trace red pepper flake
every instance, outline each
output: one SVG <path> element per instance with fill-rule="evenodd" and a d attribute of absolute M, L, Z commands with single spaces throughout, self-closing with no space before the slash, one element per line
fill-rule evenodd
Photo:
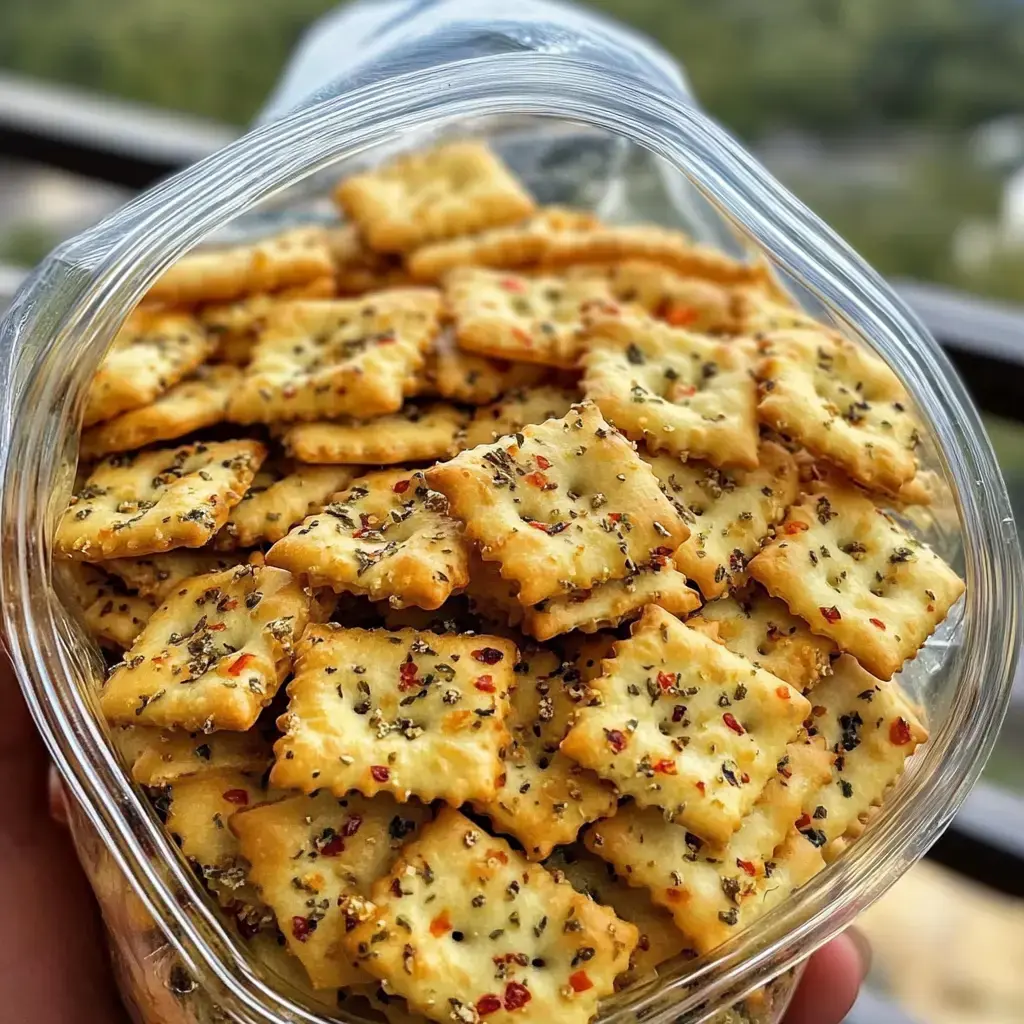
<path fill-rule="evenodd" d="M 841 620 L 841 614 L 837 607 L 833 606 L 829 608 L 821 606 L 819 610 L 825 620 L 831 624 Z"/>
<path fill-rule="evenodd" d="M 547 470 L 551 467 L 551 463 L 548 459 L 541 455 L 537 455 L 535 460 L 539 468 L 543 470 Z"/>
<path fill-rule="evenodd" d="M 706 785 L 703 781 L 699 781 L 696 783 L 696 787 L 701 794 L 704 795 L 706 790 Z"/>
<path fill-rule="evenodd" d="M 492 849 L 487 851 L 486 855 L 486 859 L 495 859 L 504 865 L 508 865 L 508 857 L 506 853 L 499 849 Z"/>
<path fill-rule="evenodd" d="M 619 730 L 606 730 L 606 737 L 609 745 L 614 753 L 620 753 L 627 747 L 627 737 Z"/>
<path fill-rule="evenodd" d="M 359 830 L 363 822 L 362 816 L 357 814 L 353 814 L 346 820 L 341 833 L 346 837 L 354 836 Z"/>
<path fill-rule="evenodd" d="M 504 997 L 504 1006 L 507 1011 L 513 1011 L 526 1005 L 532 999 L 532 995 L 526 986 L 516 981 L 511 981 L 506 986 Z"/>
<path fill-rule="evenodd" d="M 680 903 L 686 901 L 689 895 L 686 890 L 679 888 L 667 888 L 665 895 L 669 903 Z"/>
<path fill-rule="evenodd" d="M 537 487 L 542 488 L 547 485 L 549 481 L 543 473 L 537 471 L 526 475 L 524 478 L 525 482 Z"/>
<path fill-rule="evenodd" d="M 727 727 L 738 735 L 743 735 L 745 731 L 732 714 L 727 712 L 723 716 L 723 720 Z"/>
<path fill-rule="evenodd" d="M 334 836 L 330 841 L 320 848 L 320 856 L 331 857 L 337 856 L 345 850 L 345 844 L 343 836 L 339 834 Z"/>
<path fill-rule="evenodd" d="M 695 307 L 684 305 L 670 304 L 664 314 L 664 318 L 670 325 L 678 327 L 684 327 L 692 323 L 698 319 L 700 313 Z"/>
<path fill-rule="evenodd" d="M 569 984 L 573 991 L 579 993 L 589 990 L 593 987 L 593 983 L 587 974 L 585 970 L 579 970 L 570 975 L 569 979 Z"/>
<path fill-rule="evenodd" d="M 743 772 L 740 777 L 742 784 L 749 784 L 751 780 L 749 774 L 745 772 Z"/>
<path fill-rule="evenodd" d="M 501 1009 L 502 1005 L 500 997 L 495 994 L 488 993 L 482 996 L 476 1004 L 476 1011 L 479 1016 L 484 1017 Z"/>
<path fill-rule="evenodd" d="M 432 936 L 439 937 L 446 934 L 452 930 L 452 925 L 449 916 L 448 911 L 444 910 L 439 914 L 430 922 L 429 929 Z"/>
<path fill-rule="evenodd" d="M 533 338 L 528 332 L 520 328 L 517 327 L 512 329 L 512 335 L 520 342 L 528 348 L 533 348 Z"/>
<path fill-rule="evenodd" d="M 778 697 L 783 700 L 790 700 L 792 695 L 791 689 L 787 686 L 782 685 L 776 688 L 775 692 Z"/>
<path fill-rule="evenodd" d="M 610 522 L 616 523 L 620 522 L 622 518 L 622 514 L 617 512 L 609 513 L 608 518 Z"/>
<path fill-rule="evenodd" d="M 218 605 L 218 609 L 222 611 L 232 611 L 237 607 L 238 603 L 237 599 L 231 599 Z"/>
<path fill-rule="evenodd" d="M 490 693 L 495 693 L 495 687 L 491 675 L 482 675 L 475 680 L 474 683 L 475 688 L 483 692 Z"/>
<path fill-rule="evenodd" d="M 415 662 L 404 662 L 400 667 L 400 674 L 399 689 L 403 691 L 417 687 L 419 684 L 417 677 L 418 668 Z"/>
<path fill-rule="evenodd" d="M 881 620 L 876 618 L 870 618 L 869 622 L 877 628 L 885 632 L 886 628 L 885 623 Z"/>
<path fill-rule="evenodd" d="M 211 631 L 221 631 L 226 629 L 227 627 L 226 623 L 221 622 L 209 624 L 207 628 Z"/>
<path fill-rule="evenodd" d="M 656 774 L 673 775 L 678 775 L 678 770 L 676 762 L 671 759 L 662 759 L 653 764 L 653 770 Z"/>
<path fill-rule="evenodd" d="M 898 717 L 892 724 L 890 728 L 890 739 L 893 744 L 900 746 L 908 744 L 912 738 L 909 724 L 903 717 Z"/>
<path fill-rule="evenodd" d="M 677 398 L 692 397 L 697 393 L 697 389 L 695 385 L 687 385 L 677 384 L 673 390 L 673 398 L 679 399 Z"/>
<path fill-rule="evenodd" d="M 401 494 L 407 491 L 411 482 L 409 479 L 397 481 L 393 486 L 393 492 Z"/>
<path fill-rule="evenodd" d="M 295 938 L 301 942 L 305 942 L 312 930 L 309 922 L 305 917 L 299 916 L 292 917 L 292 933 Z"/>
<path fill-rule="evenodd" d="M 793 535 L 797 533 L 806 531 L 809 529 L 808 524 L 801 521 L 791 521 L 784 524 L 782 532 L 787 535 Z"/>
<path fill-rule="evenodd" d="M 754 877 L 756 874 L 756 867 L 753 862 L 737 858 L 736 863 L 748 876 Z"/>
<path fill-rule="evenodd" d="M 391 330 L 380 335 L 377 339 L 377 343 L 381 345 L 395 343 L 397 339 L 395 333 Z"/>
<path fill-rule="evenodd" d="M 808 827 L 811 823 L 811 818 L 806 812 L 795 822 L 795 827 L 799 830 Z"/>
<path fill-rule="evenodd" d="M 662 671 L 658 671 L 657 680 L 658 684 L 663 691 L 667 690 L 675 686 L 677 680 L 675 674 Z M 673 721 L 677 720 L 673 712 Z"/>
<path fill-rule="evenodd" d="M 522 293 L 526 292 L 526 285 L 521 281 L 515 278 L 509 277 L 501 279 L 500 286 L 507 291 L 517 293 Z"/>
<path fill-rule="evenodd" d="M 502 651 L 491 647 L 485 647 L 471 652 L 471 656 L 478 661 L 488 665 L 494 665 L 501 661 L 504 656 Z"/>
<path fill-rule="evenodd" d="M 237 789 L 230 789 L 222 793 L 222 798 L 227 802 L 241 806 L 246 806 L 250 800 L 246 789 L 235 788 Z"/>
<path fill-rule="evenodd" d="M 388 781 L 390 776 L 390 770 L 385 766 L 373 765 L 370 769 L 371 776 L 376 782 L 383 783 Z"/>
<path fill-rule="evenodd" d="M 928 604 L 925 609 L 929 612 L 934 612 L 936 607 L 932 604 Z"/>

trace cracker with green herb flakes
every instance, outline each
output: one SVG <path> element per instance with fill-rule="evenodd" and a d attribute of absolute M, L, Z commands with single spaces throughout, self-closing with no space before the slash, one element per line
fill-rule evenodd
<path fill-rule="evenodd" d="M 635 927 L 554 877 L 540 865 L 530 863 L 501 839 L 493 838 L 455 810 L 446 807 L 405 849 L 389 875 L 378 880 L 372 889 L 373 917 L 345 936 L 344 943 L 357 962 L 407 1000 L 411 1008 L 440 1022 L 485 1020 L 499 1024 L 558 1021 L 562 1024 L 585 1024 L 594 1017 L 598 1000 L 614 992 L 614 979 L 626 969 L 639 936 Z"/>
<path fill-rule="evenodd" d="M 490 801 L 473 801 L 474 810 L 489 817 L 496 830 L 513 836 L 521 842 L 529 860 L 544 860 L 556 846 L 572 842 L 581 828 L 589 822 L 614 814 L 618 800 L 612 787 L 562 754 L 558 749 L 577 706 L 588 699 L 587 690 L 570 664 L 562 662 L 555 653 L 541 648 L 523 650 L 515 669 L 515 686 L 506 723 L 512 737 L 504 755 L 505 781 Z"/>
<path fill-rule="evenodd" d="M 349 300 L 296 301 L 276 304 L 270 312 L 241 384 L 229 402 L 228 419 L 242 423 L 308 420 L 350 415 L 369 417 L 395 412 L 402 406 L 408 381 L 420 369 L 439 326 L 440 294 L 430 289 L 397 289 Z"/>
<path fill-rule="evenodd" d="M 138 309 L 129 316 L 111 344 L 93 378 L 86 401 L 83 426 L 88 427 L 150 404 L 159 396 L 194 371 L 210 357 L 214 346 L 197 321 L 188 313 Z"/>
<path fill-rule="evenodd" d="M 257 241 L 225 248 L 209 248 L 192 252 L 181 258 L 152 285 L 145 301 L 173 305 L 231 301 L 245 296 L 299 286 L 334 274 L 325 229 L 315 226 L 303 226 Z"/>
<path fill-rule="evenodd" d="M 460 348 L 480 355 L 572 369 L 582 350 L 585 327 L 593 315 L 612 316 L 619 308 L 612 298 L 608 282 L 602 277 L 573 277 L 533 276 L 476 268 L 464 268 L 452 272 L 446 279 L 445 295 L 452 314 L 457 342 Z"/>
<path fill-rule="evenodd" d="M 335 200 L 373 250 L 386 253 L 406 253 L 423 245 L 521 221 L 535 212 L 535 202 L 484 142 L 463 140 L 402 156 L 372 171 L 342 180 L 333 192 Z"/>
<path fill-rule="evenodd" d="M 310 599 L 290 573 L 274 568 L 248 565 L 183 581 L 154 615 L 119 665 L 114 668 L 102 691 L 101 706 L 108 719 L 118 724 L 137 724 L 208 732 L 219 729 L 244 731 L 252 727 L 263 707 L 268 705 L 291 668 L 292 643 L 304 629 L 310 615 Z"/>
<path fill-rule="evenodd" d="M 248 548 L 261 544 L 273 544 L 286 536 L 290 529 L 308 516 L 318 513 L 333 494 L 350 483 L 356 474 L 355 469 L 345 466 L 296 464 L 292 466 L 282 463 L 262 466 L 240 502 L 232 510 L 227 522 L 213 539 L 213 546 L 222 549 Z"/>
<path fill-rule="evenodd" d="M 431 632 L 350 629 L 329 624 L 309 627 L 296 649 L 295 675 L 288 687 L 289 707 L 278 723 L 284 735 L 275 745 L 274 785 L 310 792 L 323 787 L 341 796 L 353 788 L 367 796 L 388 792 L 404 803 L 413 795 L 426 802 L 440 798 L 456 806 L 468 800 L 492 799 L 504 770 L 501 757 L 509 739 L 506 721 L 517 648 L 511 642 L 492 636 L 440 636 Z"/>
<path fill-rule="evenodd" d="M 752 582 L 733 595 L 709 602 L 698 613 L 687 620 L 688 625 L 699 630 L 726 647 L 805 693 L 823 677 L 831 672 L 831 661 L 835 648 L 831 640 L 811 632 L 805 621 L 792 615 L 784 602 L 770 596 L 757 584 Z"/>
<path fill-rule="evenodd" d="M 465 523 L 467 535 L 479 545 L 482 559 L 499 563 L 502 576 L 519 584 L 519 599 L 525 606 L 612 579 L 624 578 L 661 555 L 672 553 L 689 533 L 685 525 L 660 490 L 652 470 L 638 457 L 631 444 L 605 422 L 593 404 L 575 406 L 564 419 L 523 427 L 519 433 L 473 449 L 427 471 L 427 482 L 447 496 L 452 514 Z"/>
<path fill-rule="evenodd" d="M 369 896 L 370 885 L 390 869 L 401 846 L 430 815 L 429 809 L 415 802 L 400 805 L 384 793 L 370 800 L 355 793 L 340 799 L 325 791 L 311 796 L 301 794 L 247 809 L 233 816 L 230 823 L 241 853 L 249 863 L 248 878 L 274 913 L 289 949 L 304 966 L 315 989 L 338 988 L 369 980 L 364 973 L 351 965 L 341 945 L 341 938 L 358 920 L 352 905 Z"/>
<path fill-rule="evenodd" d="M 586 397 L 596 403 L 604 415 L 629 437 L 644 441 L 652 452 L 665 450 L 684 459 L 701 458 L 718 465 L 752 469 L 758 466 L 758 432 L 756 416 L 756 385 L 753 377 L 754 355 L 752 344 L 741 340 L 725 342 L 678 328 L 649 317 L 625 316 L 596 319 L 589 328 L 584 343 L 582 388 Z"/>
<path fill-rule="evenodd" d="M 146 406 L 130 410 L 85 430 L 81 435 L 80 458 L 95 459 L 116 452 L 130 451 L 163 441 L 172 440 L 216 424 L 224 419 L 229 395 L 240 379 L 240 372 L 231 366 L 199 367 L 195 377 L 184 381 L 172 387 Z"/>
<path fill-rule="evenodd" d="M 906 760 L 929 736 L 897 683 L 880 681 L 866 671 L 848 654 L 838 658 L 832 677 L 823 681 L 814 691 L 808 729 L 809 735 L 822 737 L 833 755 L 832 777 L 816 794 L 813 808 L 798 825 L 800 832 L 818 845 L 846 834 L 860 819 L 881 802 L 884 794 L 903 772 Z"/>
<path fill-rule="evenodd" d="M 632 796 L 641 806 L 662 808 L 668 818 L 713 842 L 726 842 L 759 797 L 811 706 L 794 688 L 723 647 L 660 608 L 648 605 L 628 640 L 617 643 L 613 659 L 604 662 L 603 675 L 590 683 L 596 700 L 579 710 L 572 728 L 560 746 L 565 754 L 617 785 L 622 794 Z"/>
<path fill-rule="evenodd" d="M 149 555 L 181 547 L 195 548 L 204 545 L 228 519 L 231 509 L 239 502 L 267 454 L 265 446 L 255 440 L 187 444 L 180 447 L 114 455 L 99 463 L 71 501 L 57 528 L 54 545 L 58 555 L 93 562 L 117 557 Z"/>
<path fill-rule="evenodd" d="M 327 229 L 328 245 L 335 268 L 335 286 L 339 295 L 359 295 L 388 288 L 402 287 L 409 283 L 409 276 L 400 257 L 390 254 L 376 252 L 367 245 L 356 226 L 352 224 L 343 224 Z"/>
<path fill-rule="evenodd" d="M 854 480 L 867 486 L 896 492 L 917 473 L 916 451 L 920 440 L 920 427 L 909 410 L 909 395 L 891 369 L 865 347 L 832 332 L 794 329 L 769 333 L 761 343 L 765 355 L 758 367 L 760 383 L 759 419 L 772 428 L 797 441 L 815 455 L 839 466 Z"/>
<path fill-rule="evenodd" d="M 715 599 L 744 580 L 747 561 L 760 549 L 774 525 L 783 519 L 787 509 L 797 498 L 799 489 L 798 469 L 793 456 L 782 447 L 771 442 L 761 442 L 757 449 L 758 467 L 754 469 L 719 469 L 704 461 L 681 461 L 671 454 L 643 455 L 654 471 L 665 493 L 676 505 L 690 529 L 690 534 L 673 556 L 676 566 L 698 585 L 705 598 Z"/>
<path fill-rule="evenodd" d="M 159 605 L 153 598 L 131 593 L 119 579 L 91 565 L 77 562 L 63 562 L 61 568 L 79 608 L 86 628 L 103 646 L 121 650 L 130 647 Z"/>
<path fill-rule="evenodd" d="M 563 418 L 581 397 L 578 391 L 551 385 L 543 385 L 533 388 L 513 390 L 505 395 L 498 401 L 477 410 L 466 431 L 464 444 L 469 447 L 492 443 L 505 436 L 514 434 L 527 425 L 540 424 L 550 419 Z"/>
<path fill-rule="evenodd" d="M 179 582 L 190 577 L 236 567 L 245 560 L 245 552 L 218 554 L 205 548 L 201 550 L 183 549 L 147 556 L 118 558 L 98 563 L 103 570 L 117 577 L 130 589 L 145 597 L 157 598 L 160 602 L 171 593 Z"/>
<path fill-rule="evenodd" d="M 749 571 L 772 595 L 785 601 L 791 612 L 803 618 L 814 632 L 830 638 L 842 650 L 852 654 L 875 676 L 888 680 L 917 652 L 963 592 L 964 583 L 948 565 L 865 496 L 852 487 L 822 486 L 793 506 L 774 538 L 750 563 Z"/>
<path fill-rule="evenodd" d="M 446 514 L 444 497 L 430 490 L 421 471 L 387 470 L 358 478 L 346 491 L 336 495 L 320 513 L 296 527 L 268 552 L 268 562 L 307 576 L 313 586 L 325 586 L 377 600 L 387 599 L 396 606 L 413 605 L 429 610 L 439 608 L 450 596 L 468 582 L 469 547 L 457 523 Z"/>
<path fill-rule="evenodd" d="M 432 461 L 452 455 L 458 450 L 460 436 L 468 421 L 468 414 L 445 402 L 424 405 L 406 405 L 400 412 L 367 421 L 322 421 L 290 425 L 281 435 L 281 442 L 288 453 L 303 462 L 327 464 L 386 465 L 411 462 Z"/>

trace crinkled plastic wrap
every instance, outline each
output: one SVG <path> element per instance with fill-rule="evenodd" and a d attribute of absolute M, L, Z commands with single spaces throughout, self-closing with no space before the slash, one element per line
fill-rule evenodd
<path fill-rule="evenodd" d="M 160 273 L 195 244 L 270 232 L 287 223 L 332 220 L 328 189 L 336 178 L 444 137 L 486 137 L 542 203 L 564 203 L 593 209 L 609 222 L 660 221 L 737 252 L 762 253 L 815 314 L 874 348 L 906 383 L 927 430 L 923 462 L 937 480 L 932 504 L 914 516 L 913 527 L 968 580 L 966 597 L 901 678 L 929 721 L 931 736 L 865 834 L 825 870 L 755 925 L 701 959 L 664 965 L 656 977 L 602 1004 L 601 1024 L 779 1020 L 801 961 L 885 891 L 936 839 L 977 778 L 999 727 L 1018 649 L 1021 582 L 1016 536 L 1003 484 L 978 418 L 961 384 L 927 332 L 882 280 L 697 108 L 678 68 L 651 44 L 578 8 L 526 0 L 514 4 L 471 0 L 388 0 L 353 6 L 327 20 L 304 44 L 257 128 L 222 152 L 155 188 L 96 228 L 62 246 L 37 269 L 16 298 L 2 328 L 2 579 L 7 642 L 28 702 L 69 792 L 74 841 L 106 915 L 115 970 L 137 1021 L 170 1024 L 373 1019 L 364 1005 L 311 1006 L 285 977 L 256 960 L 212 904 L 109 744 L 94 698 L 103 670 L 99 652 L 65 610 L 51 584 L 50 542 L 74 478 L 80 420 L 89 380 L 121 322 Z"/>

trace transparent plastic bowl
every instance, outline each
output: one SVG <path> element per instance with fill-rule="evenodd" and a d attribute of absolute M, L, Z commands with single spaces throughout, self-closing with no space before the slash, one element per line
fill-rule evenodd
<path fill-rule="evenodd" d="M 72 486 L 81 413 L 89 379 L 122 321 L 164 268 L 212 233 L 265 232 L 287 221 L 330 217 L 327 188 L 339 176 L 446 133 L 488 136 L 542 201 L 591 206 L 610 221 L 649 219 L 686 226 L 699 238 L 766 255 L 813 310 L 877 351 L 905 382 L 925 427 L 924 462 L 944 483 L 934 504 L 912 524 L 967 580 L 967 593 L 916 660 L 899 676 L 928 720 L 931 735 L 870 827 L 839 859 L 758 923 L 701 959 L 669 966 L 655 981 L 603 1003 L 601 1024 L 701 1022 L 781 975 L 783 980 L 760 994 L 755 1007 L 765 1020 L 778 1020 L 791 986 L 786 973 L 880 896 L 937 838 L 978 777 L 995 737 L 1006 705 L 1019 643 L 1021 576 L 1017 539 L 1003 483 L 976 411 L 948 362 L 920 323 L 879 276 L 776 182 L 730 137 L 684 100 L 650 88 L 629 74 L 555 54 L 497 54 L 392 78 L 309 108 L 261 129 L 153 190 L 92 231 L 56 251 L 23 286 L 2 326 L 3 415 L 0 573 L 8 647 L 33 715 L 70 793 L 75 844 L 105 911 L 123 989 L 144 1021 L 323 1021 L 286 982 L 271 978 L 223 924 L 151 807 L 111 748 L 94 698 L 103 670 L 98 651 L 62 605 L 51 583 L 51 537 Z"/>

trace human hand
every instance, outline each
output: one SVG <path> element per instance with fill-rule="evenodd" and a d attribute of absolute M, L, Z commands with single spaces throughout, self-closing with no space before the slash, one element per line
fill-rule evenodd
<path fill-rule="evenodd" d="M 840 1024 L 855 1002 L 860 986 L 870 967 L 870 948 L 862 934 L 851 929 L 825 945 L 810 958 L 784 1020 L 783 1024 Z"/>

